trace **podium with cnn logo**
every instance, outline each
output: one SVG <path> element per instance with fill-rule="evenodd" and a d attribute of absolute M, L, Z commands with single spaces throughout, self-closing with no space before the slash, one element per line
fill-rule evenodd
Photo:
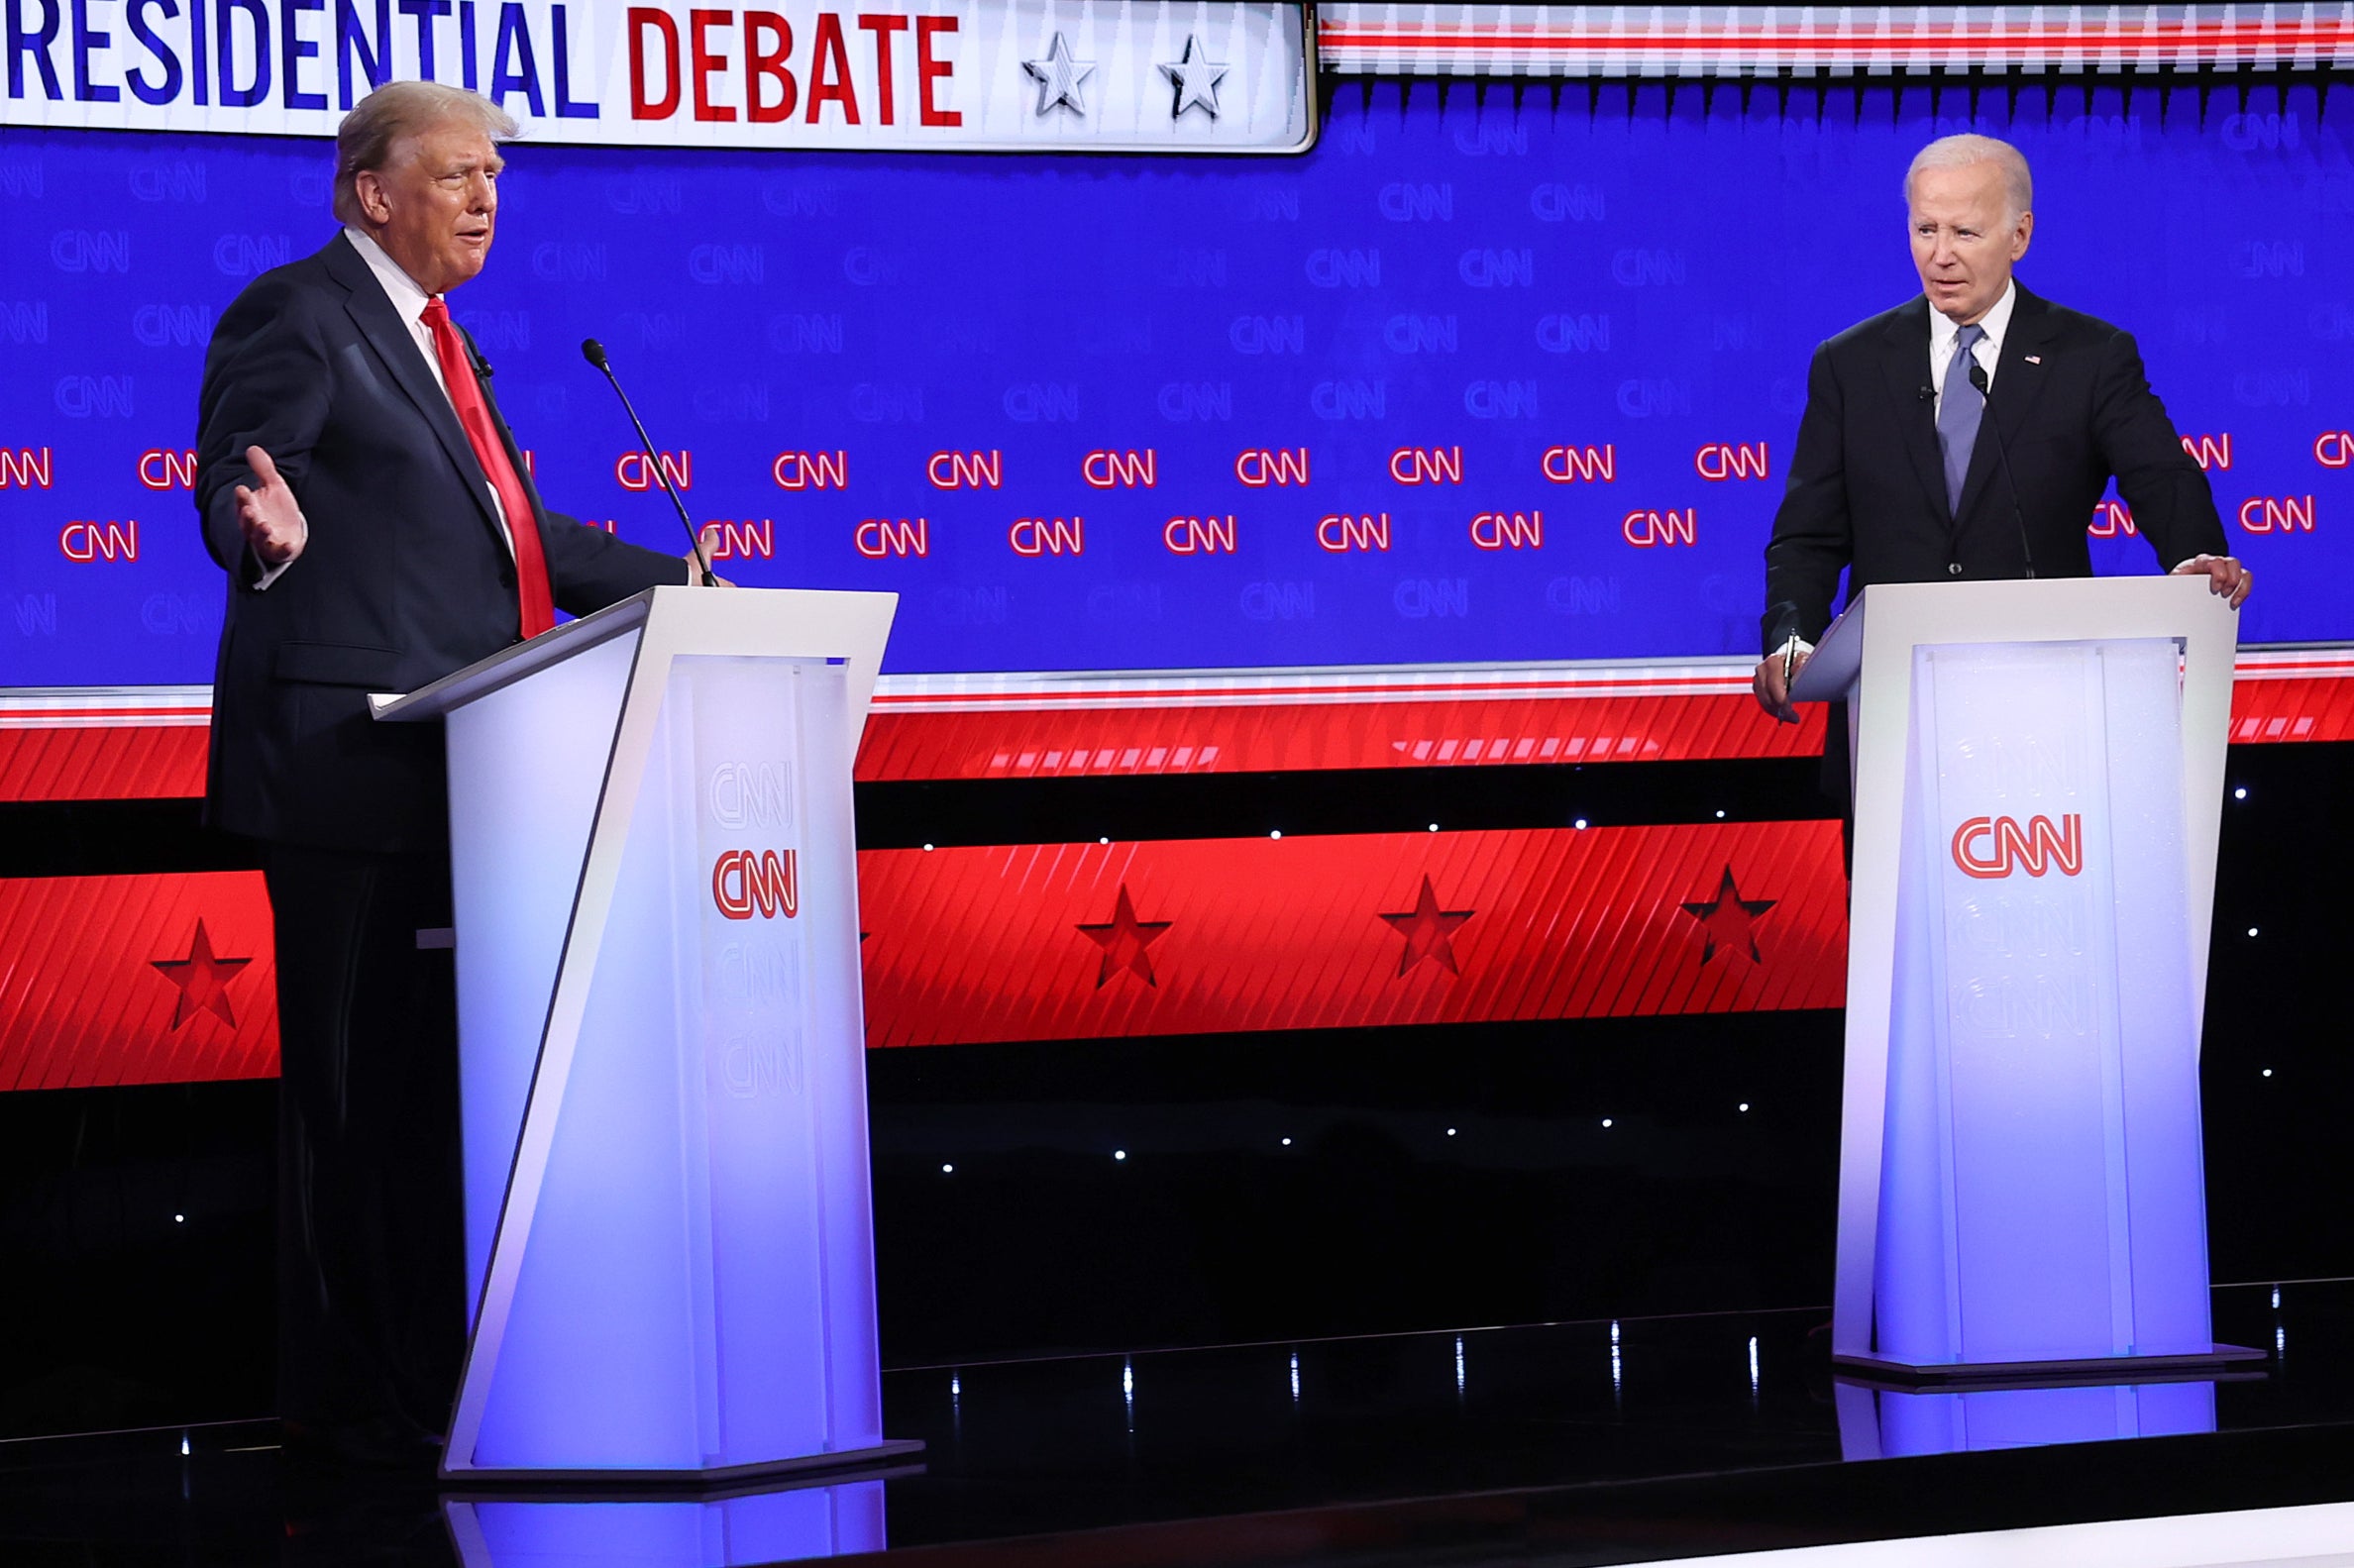
<path fill-rule="evenodd" d="M 374 699 L 378 719 L 445 722 L 450 783 L 470 1321 L 466 1367 L 442 1467 L 446 1477 L 701 1482 L 858 1464 L 921 1447 L 885 1441 L 881 1424 L 851 783 L 852 761 L 896 604 L 896 594 L 660 588 L 559 628 L 405 696 Z"/>
<path fill-rule="evenodd" d="M 1849 702 L 1855 803 L 1834 1357 L 1865 1375 L 1917 1384 L 2180 1376 L 2256 1353 L 2213 1343 L 2209 1311 L 2197 1065 L 2237 619 L 2202 576 L 1872 585 L 1840 617 L 1795 684 L 1798 698 Z"/>

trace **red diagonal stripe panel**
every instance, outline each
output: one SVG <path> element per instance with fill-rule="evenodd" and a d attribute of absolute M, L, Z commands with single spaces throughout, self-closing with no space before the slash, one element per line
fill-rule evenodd
<path fill-rule="evenodd" d="M 1005 708 L 968 712 L 896 712 L 879 708 L 869 719 L 859 757 L 859 780 L 998 779 L 1777 757 L 1819 754 L 1824 740 L 1821 708 L 1810 708 L 1799 726 L 1776 724 L 1744 691 L 1738 694 L 1541 698 L 1513 697 L 1245 705 L 1147 705 L 1071 710 Z"/>
<path fill-rule="evenodd" d="M 127 719 L 119 726 L 0 728 L 0 801 L 191 797 L 203 794 L 209 731 L 202 727 L 143 725 Z"/>
<path fill-rule="evenodd" d="M 268 1077 L 278 1071 L 271 918 L 260 872 L 0 880 L 0 1090 L 77 1088 Z"/>
<path fill-rule="evenodd" d="M 1504 692 L 1372 700 L 1338 695 L 1229 703 L 1141 687 L 1099 707 L 1100 695 L 1028 706 L 1016 695 L 943 707 L 944 697 L 894 698 L 879 704 L 867 723 L 856 767 L 860 781 L 1058 778 L 1318 770 L 1771 758 L 1820 754 L 1824 710 L 1810 705 L 1797 726 L 1773 724 L 1740 688 L 1723 692 L 1527 696 Z M 186 797 L 203 792 L 207 731 L 185 721 L 201 708 L 57 709 L 56 715 L 21 708 L 0 730 L 0 801 Z M 2331 649 L 2295 664 L 2270 654 L 2244 655 L 2233 700 L 2234 744 L 2354 740 L 2354 684 L 2344 653 Z"/>
<path fill-rule="evenodd" d="M 1846 916 L 1837 822 L 1795 822 L 1171 841 L 1126 844 L 869 851 L 859 856 L 869 1045 L 881 1046 L 1840 1006 L 1844 997 Z M 1147 966 L 1106 968 L 1103 930 L 1119 921 L 1124 888 L 1131 920 L 1155 925 Z M 1708 922 L 1684 906 L 1720 900 L 1729 870 L 1739 901 Z M 1427 924 L 1424 960 L 1399 974 L 1413 938 L 1416 910 Z M 1451 974 L 1436 954 L 1441 936 L 1457 969 Z"/>
<path fill-rule="evenodd" d="M 2354 738 L 2354 679 L 2313 678 L 2238 679 L 2233 686 L 2231 742 L 2250 743 L 2336 741 Z"/>

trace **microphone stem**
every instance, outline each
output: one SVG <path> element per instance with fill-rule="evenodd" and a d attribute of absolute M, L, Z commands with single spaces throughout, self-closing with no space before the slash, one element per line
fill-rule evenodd
<path fill-rule="evenodd" d="M 703 549 L 701 538 L 652 443 L 650 436 L 609 364 L 599 363 L 599 367 L 613 386 L 638 435 L 655 478 L 672 500 L 690 540 L 692 556 L 702 586 L 716 586 L 715 580 Z"/>

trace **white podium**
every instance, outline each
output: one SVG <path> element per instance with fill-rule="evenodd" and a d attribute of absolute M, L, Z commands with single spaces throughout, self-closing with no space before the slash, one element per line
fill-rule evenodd
<path fill-rule="evenodd" d="M 658 588 L 550 632 L 405 696 L 373 698 L 379 720 L 442 720 L 448 736 L 471 1335 L 442 1470 L 447 1478 L 722 1482 L 746 1476 L 857 1464 L 921 1447 L 885 1441 L 881 1427 L 851 783 L 852 760 L 897 601 L 891 594 Z"/>
<path fill-rule="evenodd" d="M 1855 810 L 1834 1342 L 1835 1359 L 1872 1375 L 1911 1382 L 2086 1377 L 2125 1382 L 2261 1354 L 2211 1342 L 2197 1070 L 2237 617 L 2200 577 L 1873 585 L 1835 623 L 1795 686 L 1798 699 L 1850 702 Z"/>

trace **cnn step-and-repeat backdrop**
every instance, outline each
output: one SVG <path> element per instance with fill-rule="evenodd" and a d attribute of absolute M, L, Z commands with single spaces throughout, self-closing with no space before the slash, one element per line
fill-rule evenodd
<path fill-rule="evenodd" d="M 663 549 L 681 533 L 581 339 L 605 342 L 697 518 L 719 523 L 724 572 L 741 582 L 896 589 L 905 596 L 889 667 L 904 672 L 1450 662 L 1741 653 L 1755 644 L 1761 562 L 1816 341 L 1913 291 L 1897 185 L 1913 149 L 1936 134 L 1978 128 L 2015 139 L 2036 163 L 2039 228 L 2021 274 L 2037 290 L 2134 330 L 2155 383 L 2214 486 L 2233 546 L 2262 575 L 2243 628 L 2251 643 L 2348 637 L 2348 540 L 2334 527 L 2354 454 L 2354 167 L 2312 95 L 2091 90 L 1968 93 L 1809 92 L 1524 88 L 1338 80 L 1317 147 L 1302 157 L 1000 157 L 530 145 L 513 151 L 490 268 L 454 297 L 554 505 Z M 200 549 L 187 489 L 198 367 L 213 321 L 243 285 L 332 237 L 327 145 L 298 138 L 11 129 L 0 142 L 0 684 L 203 682 L 220 619 L 221 576 Z M 2155 569 L 2122 506 L 2086 518 L 2103 572 Z M 1050 95 L 1014 51 L 998 64 L 1030 84 L 1025 114 Z M 1172 126 L 1208 118 L 1163 76 Z"/>

